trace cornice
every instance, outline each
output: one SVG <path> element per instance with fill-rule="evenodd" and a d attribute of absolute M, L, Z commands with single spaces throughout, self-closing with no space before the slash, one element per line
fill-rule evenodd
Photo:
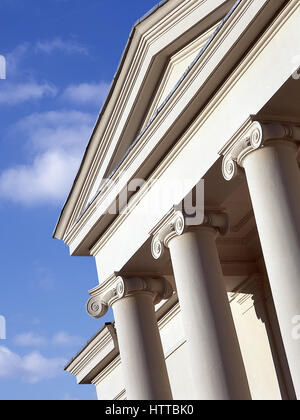
<path fill-rule="evenodd" d="M 118 348 L 118 344 L 115 330 L 113 324 L 106 324 L 104 328 L 92 339 L 68 365 L 65 370 L 76 376 L 79 383 L 90 383 L 93 378 L 98 374 L 99 370 L 103 370 L 107 364 L 109 364 L 117 355 L 119 351 Z M 102 353 L 102 357 L 100 361 L 98 360 L 101 353 Z"/>
<path fill-rule="evenodd" d="M 94 339 L 93 346 L 87 351 L 80 354 L 77 360 L 77 361 L 76 365 L 71 368 L 68 368 L 69 372 L 77 376 L 89 363 L 98 353 L 105 349 L 105 348 L 108 344 L 112 342 L 112 339 L 111 332 L 108 328 L 106 332 L 105 330 L 105 335 L 101 336 L 101 340 Z"/>
<path fill-rule="evenodd" d="M 92 383 L 97 386 L 102 381 L 109 375 L 119 366 L 121 365 L 121 360 L 120 355 L 117 355 L 111 362 L 111 363 L 104 368 L 93 380 Z"/>

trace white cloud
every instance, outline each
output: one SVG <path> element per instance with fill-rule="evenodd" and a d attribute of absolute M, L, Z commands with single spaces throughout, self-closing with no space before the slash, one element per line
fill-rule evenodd
<path fill-rule="evenodd" d="M 16 345 L 28 347 L 34 346 L 33 347 L 44 345 L 45 345 L 47 341 L 44 337 L 41 336 L 31 332 L 27 333 L 23 333 L 18 335 L 14 338 L 14 342 Z"/>
<path fill-rule="evenodd" d="M 76 336 L 69 335 L 68 333 L 61 331 L 53 336 L 52 340 L 52 344 L 54 345 L 65 346 L 81 345 L 82 344 L 82 340 L 80 337 Z"/>
<path fill-rule="evenodd" d="M 55 51 L 61 51 L 69 54 L 73 54 L 88 55 L 88 51 L 87 47 L 84 46 L 79 44 L 72 41 L 65 41 L 58 37 L 54 39 L 50 40 L 40 41 L 36 43 L 35 47 L 35 51 L 38 52 L 42 52 L 47 54 L 51 54 Z"/>
<path fill-rule="evenodd" d="M 33 163 L 27 166 L 21 165 L 5 170 L 0 176 L 0 196 L 8 198 L 15 202 L 20 202 L 28 205 L 40 202 L 56 202 L 65 196 L 78 167 L 79 163 L 79 156 L 69 155 L 61 151 L 50 151 L 36 157 Z"/>
<path fill-rule="evenodd" d="M 47 338 L 38 334 L 32 332 L 28 332 L 22 333 L 16 336 L 13 341 L 15 345 L 23 347 L 39 347 L 47 345 L 50 345 L 54 347 L 62 347 L 75 346 L 79 346 L 83 344 L 83 339 L 78 336 L 74 336 L 64 331 L 60 331 L 54 334 L 51 338 Z"/>
<path fill-rule="evenodd" d="M 25 102 L 25 101 L 32 100 L 41 99 L 46 96 L 55 96 L 57 93 L 57 89 L 53 86 L 47 83 L 28 82 L 22 83 L 18 83 L 14 84 L 12 83 L 6 82 L 1 86 L 0 95 L 0 105 L 13 105 Z"/>
<path fill-rule="evenodd" d="M 29 55 L 32 50 L 32 45 L 29 43 L 22 43 L 10 52 L 5 55 L 6 63 L 6 72 L 7 78 L 5 82 L 1 84 L 0 95 L 0 105 L 13 105 L 25 102 L 31 100 L 38 100 L 47 96 L 54 97 L 58 93 L 58 89 L 50 83 L 44 81 L 40 82 L 36 81 L 33 72 L 24 66 L 24 59 Z"/>
<path fill-rule="evenodd" d="M 84 147 L 88 143 L 94 124 L 96 115 L 90 113 L 71 110 L 63 110 L 38 113 L 34 113 L 18 121 L 10 130 L 10 134 L 22 140 L 24 146 L 27 153 L 27 159 L 18 164 L 9 167 L 0 173 L 0 198 L 27 205 L 32 205 L 44 203 L 60 204 L 65 199 L 73 181 L 83 155 Z M 25 43 L 20 45 L 7 56 L 10 75 L 10 80 L 6 80 L 0 91 L 0 105 L 13 105 L 32 100 L 39 100 L 45 97 L 58 97 L 58 88 L 46 82 L 42 83 L 36 82 L 31 75 L 20 71 L 22 60 L 35 46 L 31 44 Z M 105 81 L 98 83 L 83 83 L 76 85 L 71 85 L 62 92 L 60 98 L 69 103 L 80 105 L 90 105 L 100 107 L 107 94 L 109 86 Z M 83 47 L 71 42 L 66 42 L 58 38 L 52 41 L 37 43 L 36 50 L 49 53 L 57 49 L 83 54 L 87 52 Z"/>
<path fill-rule="evenodd" d="M 20 44 L 14 49 L 9 53 L 5 55 L 6 60 L 7 64 L 7 74 L 10 79 L 20 75 L 22 73 L 24 73 L 24 69 L 22 65 L 21 66 L 22 61 L 28 53 L 30 51 L 30 47 L 31 47 L 29 43 L 23 42 L 25 43 Z"/>
<path fill-rule="evenodd" d="M 96 117 L 90 113 L 71 110 L 64 110 L 60 111 L 52 111 L 32 114 L 18 121 L 11 129 L 11 134 L 16 135 L 22 132 L 26 137 L 30 147 L 35 151 L 61 149 L 67 152 L 71 149 L 84 146 L 87 140 L 86 136 L 91 134 L 90 131 Z"/>
<path fill-rule="evenodd" d="M 104 102 L 108 93 L 110 85 L 104 81 L 99 83 L 84 83 L 77 85 L 71 85 L 65 89 L 65 90 L 62 94 L 61 98 L 69 102 L 77 104 L 85 104 L 99 106 Z"/>
<path fill-rule="evenodd" d="M 60 203 L 66 196 L 80 163 L 84 148 L 87 143 L 92 129 L 94 118 L 91 114 L 73 111 L 63 111 L 59 112 L 49 112 L 31 115 L 18 122 L 11 133 L 26 138 L 27 147 L 33 157 L 30 163 L 14 166 L 3 171 L 0 175 L 0 197 L 8 199 L 14 202 L 30 205 L 44 203 Z"/>
<path fill-rule="evenodd" d="M 3 346 L 0 346 L 0 377 L 5 378 L 18 378 L 28 383 L 36 383 L 42 380 L 54 378 L 63 372 L 63 368 L 66 363 L 66 360 L 61 358 L 46 358 L 38 352 L 32 352 L 22 357 Z"/>

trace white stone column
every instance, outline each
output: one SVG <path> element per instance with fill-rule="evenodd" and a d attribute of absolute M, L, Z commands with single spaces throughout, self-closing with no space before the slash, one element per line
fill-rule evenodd
<path fill-rule="evenodd" d="M 100 287 L 101 290 L 93 289 L 96 291 L 88 303 L 87 308 L 89 314 L 96 318 L 103 316 L 109 305 L 113 309 L 126 391 L 127 400 L 172 400 L 172 395 L 164 355 L 156 318 L 154 305 L 162 299 L 170 297 L 172 293 L 172 288 L 164 278 L 130 278 L 116 277 L 110 281 L 106 287 Z"/>
<path fill-rule="evenodd" d="M 296 158 L 300 136 L 300 128 L 276 124 L 262 124 L 255 122 L 225 157 L 223 171 L 226 179 L 230 179 L 234 171 L 234 165 L 238 164 L 244 168 L 248 184 L 269 279 L 279 323 L 296 395 L 300 400 L 300 339 L 292 333 L 295 328 L 294 321 L 300 314 L 300 173 Z"/>
<path fill-rule="evenodd" d="M 171 220 L 168 220 L 154 237 L 152 243 L 152 253 L 155 258 L 159 258 L 165 246 L 169 247 L 184 327 L 186 335 L 189 354 L 189 361 L 194 381 L 196 397 L 203 400 L 226 400 L 251 399 L 249 388 L 227 295 L 223 281 L 223 277 L 215 241 L 218 230 L 226 230 L 227 218 L 222 214 L 205 216 L 204 226 L 186 229 L 184 215 L 180 212 L 176 212 Z"/>

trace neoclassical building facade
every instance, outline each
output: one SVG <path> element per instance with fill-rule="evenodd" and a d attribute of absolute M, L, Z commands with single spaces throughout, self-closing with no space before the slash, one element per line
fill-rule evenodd
<path fill-rule="evenodd" d="M 63 240 L 69 247 L 71 255 L 95 257 L 99 281 L 90 292 L 86 310 L 94 318 L 99 319 L 112 307 L 115 322 L 105 324 L 65 369 L 75 375 L 79 384 L 95 384 L 99 399 L 168 400 L 176 399 L 245 400 L 252 399 L 291 400 L 300 398 L 300 176 L 299 164 L 300 120 L 300 45 L 299 41 L 300 5 L 299 0 L 167 0 L 160 3 L 134 25 L 111 88 L 87 147 L 79 170 L 56 227 L 54 237 Z"/>

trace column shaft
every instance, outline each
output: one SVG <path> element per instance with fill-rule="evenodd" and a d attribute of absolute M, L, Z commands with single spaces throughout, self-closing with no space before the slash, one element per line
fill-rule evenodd
<path fill-rule="evenodd" d="M 197 397 L 201 399 L 208 399 L 212 400 L 247 399 L 251 398 L 245 371 L 225 287 L 223 283 L 222 272 L 215 242 L 216 230 L 212 228 L 202 226 L 197 232 L 189 231 L 171 239 L 168 245 L 170 249 L 171 257 L 181 310 L 190 356 Z"/>
<path fill-rule="evenodd" d="M 112 305 L 114 313 L 123 371 L 126 389 L 127 398 L 130 400 L 171 400 L 172 396 L 165 361 L 161 340 L 156 319 L 153 301 L 153 294 L 148 292 L 136 292 L 118 300 Z"/>
<path fill-rule="evenodd" d="M 285 140 L 267 143 L 265 147 L 253 152 L 246 156 L 243 162 L 253 206 L 265 261 L 283 340 L 296 393 L 298 399 L 300 399 L 300 340 L 293 336 L 293 320 L 300 315 L 300 173 L 295 156 L 297 148 L 292 142 Z"/>

